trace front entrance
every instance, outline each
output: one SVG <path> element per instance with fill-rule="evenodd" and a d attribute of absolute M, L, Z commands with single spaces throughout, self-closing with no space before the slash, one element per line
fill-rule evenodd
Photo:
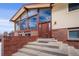
<path fill-rule="evenodd" d="M 51 29 L 50 31 L 51 27 L 50 29 L 51 22 L 45 22 L 43 23 L 39 23 L 39 37 L 44 38 L 50 38 L 51 36 Z"/>

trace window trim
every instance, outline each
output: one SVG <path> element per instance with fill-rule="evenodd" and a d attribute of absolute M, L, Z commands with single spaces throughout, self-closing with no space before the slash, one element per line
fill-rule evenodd
<path fill-rule="evenodd" d="M 67 34 L 68 40 L 73 41 L 79 41 L 79 38 L 73 38 L 69 37 L 69 31 L 79 30 L 79 29 L 68 29 Z"/>

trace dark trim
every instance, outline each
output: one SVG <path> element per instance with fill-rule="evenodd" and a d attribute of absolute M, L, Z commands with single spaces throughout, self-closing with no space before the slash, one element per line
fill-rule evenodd
<path fill-rule="evenodd" d="M 66 28 L 69 29 L 79 29 L 79 27 L 72 27 L 70 28 Z"/>
<path fill-rule="evenodd" d="M 79 9 L 79 3 L 69 3 L 68 6 L 68 10 L 69 12 L 72 11 Z"/>
<path fill-rule="evenodd" d="M 50 21 L 46 21 L 48 22 L 39 22 L 39 24 L 48 23 L 52 22 Z"/>
<path fill-rule="evenodd" d="M 79 40 L 68 40 L 66 41 L 73 42 L 79 42 Z"/>
<path fill-rule="evenodd" d="M 36 15 L 33 15 L 29 17 L 26 18 L 28 19 L 32 17 L 37 16 L 39 14 L 34 14 Z"/>

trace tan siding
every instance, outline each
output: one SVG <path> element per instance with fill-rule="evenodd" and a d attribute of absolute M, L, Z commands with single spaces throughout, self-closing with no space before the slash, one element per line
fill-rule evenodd
<path fill-rule="evenodd" d="M 77 10 L 76 10 L 69 12 L 68 9 L 68 4 L 67 3 L 63 4 L 65 3 L 61 4 L 55 4 L 52 10 L 52 29 L 57 29 L 64 28 L 75 27 L 79 27 L 79 9 Z M 54 22 L 56 22 L 55 26 L 54 23 Z"/>

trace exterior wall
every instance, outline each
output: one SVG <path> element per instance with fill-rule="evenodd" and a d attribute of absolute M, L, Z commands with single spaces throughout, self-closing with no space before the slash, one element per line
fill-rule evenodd
<path fill-rule="evenodd" d="M 79 41 L 72 40 L 68 40 L 68 34 L 67 36 L 68 32 L 67 34 L 68 29 L 64 28 L 62 29 L 60 29 L 52 30 L 52 37 L 53 37 L 59 41 L 63 41 L 61 42 L 66 43 L 70 45 L 70 46 L 74 46 L 74 47 L 79 49 Z"/>
<path fill-rule="evenodd" d="M 79 48 L 79 40 L 77 41 L 73 41 L 76 39 L 72 40 L 68 40 L 68 31 L 69 29 L 67 28 L 72 28 L 79 27 L 79 9 L 75 10 L 69 12 L 68 9 L 68 4 L 67 3 L 63 4 L 65 3 L 61 4 L 60 3 L 58 4 L 54 4 L 52 11 L 52 37 L 56 38 L 58 40 L 68 44 L 75 47 L 75 48 Z"/>
<path fill-rule="evenodd" d="M 58 4 L 54 4 L 52 11 L 52 29 L 57 29 L 66 28 L 75 27 L 79 27 L 79 9 L 75 10 L 69 12 L 68 9 L 68 4 L 66 3 L 58 3 L 60 4 L 56 3 Z M 56 24 L 53 23 L 56 22 Z"/>

